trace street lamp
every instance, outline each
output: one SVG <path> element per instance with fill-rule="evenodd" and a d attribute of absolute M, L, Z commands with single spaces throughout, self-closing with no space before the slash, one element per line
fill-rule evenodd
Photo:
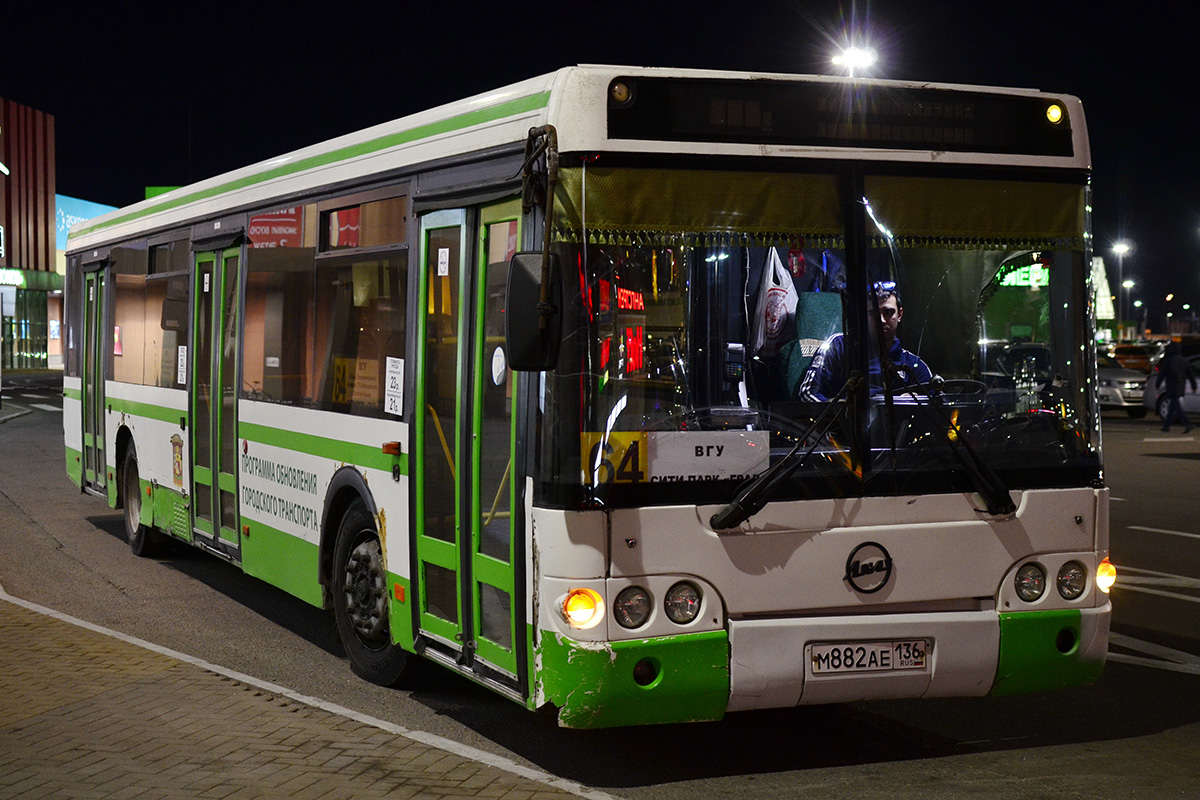
<path fill-rule="evenodd" d="M 864 70 L 868 69 L 877 63 L 878 59 L 877 53 L 873 48 L 867 47 L 862 48 L 852 45 L 841 50 L 841 52 L 833 56 L 832 63 L 836 66 L 845 68 L 849 77 L 854 77 L 856 69 Z"/>
<path fill-rule="evenodd" d="M 1124 286 L 1123 273 L 1123 258 L 1132 251 L 1132 244 L 1126 240 L 1122 240 L 1115 243 L 1112 248 L 1113 253 L 1117 256 L 1118 262 L 1118 285 Z M 1120 334 L 1123 324 L 1124 312 L 1123 295 L 1118 294 L 1118 310 L 1117 315 L 1118 339 L 1122 338 Z"/>

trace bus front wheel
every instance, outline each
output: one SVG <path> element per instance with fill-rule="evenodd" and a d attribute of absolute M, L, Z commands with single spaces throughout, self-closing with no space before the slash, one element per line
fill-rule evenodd
<path fill-rule="evenodd" d="M 142 557 L 149 557 L 159 554 L 163 548 L 163 538 L 148 526 L 141 523 L 142 494 L 135 447 L 131 443 L 126 451 L 123 464 L 121 486 L 126 538 L 135 556 Z"/>
<path fill-rule="evenodd" d="M 355 673 L 376 684 L 394 686 L 402 682 L 411 671 L 413 657 L 391 641 L 388 613 L 387 579 L 381 545 L 373 517 L 361 500 L 356 500 L 347 511 L 340 524 L 335 543 L 332 587 L 334 611 L 339 635 Z"/>

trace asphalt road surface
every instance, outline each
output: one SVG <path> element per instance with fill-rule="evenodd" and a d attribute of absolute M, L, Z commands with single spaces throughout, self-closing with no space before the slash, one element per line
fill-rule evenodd
<path fill-rule="evenodd" d="M 1200 552 L 1200 435 L 1162 434 L 1156 421 L 1105 416 L 1106 478 L 1111 488 L 1112 559 L 1119 569 L 1110 660 L 1102 678 L 1092 687 L 1022 697 L 879 702 L 735 714 L 718 723 L 582 732 L 557 729 L 551 717 L 534 714 L 436 668 L 409 690 L 387 690 L 353 677 L 329 616 L 206 555 L 179 546 L 162 559 L 136 559 L 125 544 L 120 514 L 70 485 L 65 472 L 58 377 L 5 375 L 0 417 L 0 583 L 9 594 L 412 729 L 430 732 L 623 797 L 662 799 L 704 797 L 827 798 L 1195 797 L 1200 780 Z"/>

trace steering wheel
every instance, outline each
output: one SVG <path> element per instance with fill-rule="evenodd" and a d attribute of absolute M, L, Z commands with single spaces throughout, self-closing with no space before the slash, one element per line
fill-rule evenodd
<path fill-rule="evenodd" d="M 966 379 L 937 380 L 907 385 L 892 385 L 890 392 L 893 396 L 901 396 L 909 393 L 927 396 L 935 392 L 943 394 L 983 394 L 987 388 L 986 384 L 978 380 Z"/>
<path fill-rule="evenodd" d="M 986 384 L 981 381 L 970 379 L 951 379 L 947 380 L 943 380 L 938 388 L 943 394 L 977 394 L 984 393 L 987 388 Z M 931 388 L 934 381 L 926 384 L 921 385 L 926 388 Z"/>

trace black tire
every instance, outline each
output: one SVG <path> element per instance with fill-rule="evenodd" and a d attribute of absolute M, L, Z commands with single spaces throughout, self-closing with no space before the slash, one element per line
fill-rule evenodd
<path fill-rule="evenodd" d="M 140 522 L 142 499 L 139 473 L 135 448 L 131 443 L 126 451 L 122 469 L 120 487 L 124 518 L 126 538 L 134 555 L 140 557 L 151 557 L 161 554 L 164 548 L 165 542 L 162 536 L 149 527 Z"/>
<path fill-rule="evenodd" d="M 1164 394 L 1157 399 L 1156 406 L 1156 410 L 1160 419 L 1165 421 L 1168 417 L 1170 400 L 1170 397 Z"/>
<path fill-rule="evenodd" d="M 355 500 L 348 509 L 339 526 L 335 544 L 332 580 L 333 605 L 338 632 L 355 673 L 373 683 L 385 686 L 397 686 L 412 674 L 416 657 L 391 641 L 388 613 L 389 596 L 381 546 L 373 517 L 361 500 Z"/>

